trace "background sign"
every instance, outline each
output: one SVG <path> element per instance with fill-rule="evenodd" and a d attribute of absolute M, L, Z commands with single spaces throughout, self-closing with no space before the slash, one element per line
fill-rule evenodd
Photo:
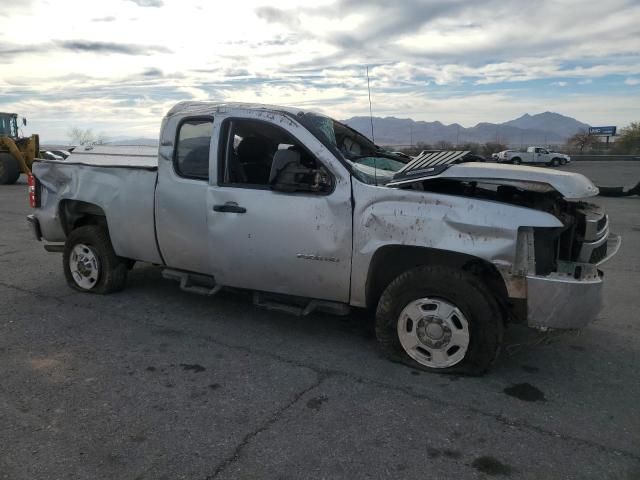
<path fill-rule="evenodd" d="M 614 136 L 615 136 L 616 132 L 616 126 L 603 126 L 601 127 L 590 127 L 589 130 L 589 134 L 591 135 Z"/>

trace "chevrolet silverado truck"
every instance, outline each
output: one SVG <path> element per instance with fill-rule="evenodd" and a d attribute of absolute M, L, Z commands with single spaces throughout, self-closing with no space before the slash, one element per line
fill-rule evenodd
<path fill-rule="evenodd" d="M 531 146 L 524 151 L 507 150 L 497 153 L 495 158 L 498 163 L 510 163 L 518 165 L 523 163 L 536 164 L 541 164 L 551 166 L 565 165 L 571 161 L 570 156 L 562 153 L 554 152 L 542 147 Z"/>
<path fill-rule="evenodd" d="M 303 110 L 265 105 L 180 102 L 163 118 L 158 148 L 101 146 L 77 150 L 65 161 L 37 160 L 29 181 L 29 198 L 35 212 L 27 218 L 38 240 L 44 239 L 47 251 L 62 252 L 64 274 L 70 287 L 81 292 L 104 294 L 121 290 L 135 261 L 161 266 L 165 277 L 179 281 L 182 289 L 211 296 L 226 287 L 252 291 L 255 304 L 305 314 L 318 310 L 347 315 L 352 308 L 375 311 L 375 331 L 382 350 L 390 359 L 429 371 L 480 375 L 492 365 L 500 350 L 506 323 L 518 323 L 541 329 L 573 329 L 583 327 L 597 316 L 601 306 L 603 277 L 599 267 L 617 251 L 621 239 L 610 232 L 606 212 L 584 200 L 598 194 L 597 188 L 583 175 L 519 166 L 459 162 L 466 152 L 434 152 L 413 160 L 382 150 L 360 133 L 326 116 Z"/>

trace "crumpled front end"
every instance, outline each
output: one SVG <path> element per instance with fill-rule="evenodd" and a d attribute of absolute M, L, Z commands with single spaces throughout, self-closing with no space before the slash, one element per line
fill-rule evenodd
<path fill-rule="evenodd" d="M 570 329 L 582 328 L 597 317 L 602 307 L 603 272 L 599 268 L 618 252 L 622 239 L 617 235 L 610 233 L 607 215 L 597 205 L 579 204 L 575 209 L 574 215 L 562 231 L 543 229 L 537 229 L 529 240 L 534 246 L 533 261 L 526 276 L 527 325 L 535 328 Z"/>

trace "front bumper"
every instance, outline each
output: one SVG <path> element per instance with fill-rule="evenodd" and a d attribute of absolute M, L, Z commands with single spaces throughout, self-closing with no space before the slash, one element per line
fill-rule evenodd
<path fill-rule="evenodd" d="M 557 272 L 547 276 L 527 275 L 527 325 L 534 328 L 575 329 L 582 328 L 597 317 L 602 307 L 603 299 L 603 273 L 597 268 L 616 254 L 621 244 L 621 237 L 612 233 L 606 238 L 607 248 L 606 254 L 595 263 L 588 264 L 566 262 L 563 266 L 562 272 Z"/>
<path fill-rule="evenodd" d="M 555 274 L 545 277 L 527 276 L 527 288 L 528 292 L 527 309 L 527 325 L 536 328 L 569 329 L 577 329 L 585 326 L 596 318 L 602 307 L 602 272 L 598 271 L 596 276 L 591 278 L 578 280 L 568 277 L 564 274 Z"/>

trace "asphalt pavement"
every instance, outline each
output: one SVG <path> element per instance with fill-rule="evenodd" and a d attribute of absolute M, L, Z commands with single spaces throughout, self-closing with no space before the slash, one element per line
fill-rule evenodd
<path fill-rule="evenodd" d="M 126 291 L 104 297 L 74 292 L 65 285 L 60 254 L 48 253 L 32 237 L 24 218 L 29 212 L 25 181 L 0 189 L 0 478 L 15 480 L 58 479 L 240 479 L 364 478 L 423 479 L 453 478 L 574 479 L 640 479 L 640 250 L 640 197 L 595 199 L 609 211 L 614 231 L 623 235 L 622 251 L 606 266 L 605 307 L 598 320 L 580 332 L 544 334 L 521 327 L 510 327 L 506 333 L 506 347 L 495 368 L 487 376 L 472 378 L 422 373 L 387 361 L 378 351 L 368 316 L 334 317 L 320 314 L 302 318 L 255 308 L 245 293 L 223 292 L 212 298 L 181 292 L 176 283 L 162 279 L 159 268 L 139 264 L 130 274 Z M 598 184 L 631 186 L 640 180 L 640 162 L 583 162 L 562 168 L 587 174 Z"/>

